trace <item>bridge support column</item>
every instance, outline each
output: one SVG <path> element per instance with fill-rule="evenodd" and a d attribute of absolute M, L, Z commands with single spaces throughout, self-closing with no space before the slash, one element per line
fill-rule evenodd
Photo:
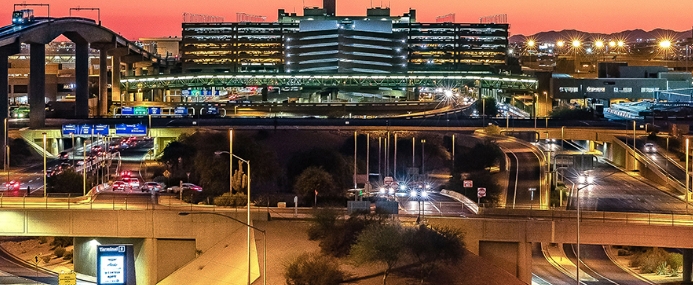
<path fill-rule="evenodd" d="M 45 127 L 45 49 L 45 45 L 38 43 L 30 43 L 30 67 L 28 100 L 30 105 L 30 128 L 41 128 Z"/>
<path fill-rule="evenodd" d="M 75 79 L 76 83 L 75 102 L 75 116 L 78 118 L 89 118 L 89 84 L 88 80 L 89 68 L 89 44 L 86 42 L 75 43 L 76 50 L 75 63 Z"/>
<path fill-rule="evenodd" d="M 108 112 L 108 93 L 107 62 L 107 50 L 102 48 L 99 52 L 100 59 L 99 62 L 99 86 L 98 111 L 98 115 L 101 117 L 106 117 Z"/>
<path fill-rule="evenodd" d="M 693 249 L 683 249 L 683 283 L 681 284 L 693 284 L 692 272 L 693 270 Z"/>
<path fill-rule="evenodd" d="M 121 65 L 120 56 L 112 55 L 112 60 L 111 64 L 112 68 L 112 77 L 111 98 L 113 102 L 121 101 L 121 91 L 120 84 L 121 74 L 120 63 Z"/>
<path fill-rule="evenodd" d="M 6 163 L 6 157 L 7 157 L 5 152 L 6 148 L 7 134 L 7 130 L 5 127 L 4 120 L 8 118 L 9 114 L 9 106 L 8 99 L 9 101 L 8 66 L 8 54 L 0 50 L 0 126 L 0 155 L 2 155 L 2 161 Z M 3 168 L 5 168 L 7 164 L 3 163 Z"/>

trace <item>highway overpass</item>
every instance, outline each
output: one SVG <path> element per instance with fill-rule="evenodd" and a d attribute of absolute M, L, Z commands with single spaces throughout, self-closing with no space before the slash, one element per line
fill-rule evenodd
<path fill-rule="evenodd" d="M 179 280 L 166 279 L 173 272 L 172 278 L 183 274 L 177 272 L 188 270 L 185 265 L 193 264 L 196 276 L 203 280 L 210 272 L 203 268 L 212 264 L 198 264 L 205 254 L 213 251 L 220 241 L 237 240 L 228 246 L 241 254 L 231 255 L 228 260 L 214 261 L 214 264 L 227 263 L 228 280 L 239 279 L 242 284 L 245 279 L 245 247 L 243 242 L 245 233 L 244 226 L 230 220 L 210 215 L 179 216 L 177 211 L 167 210 L 133 210 L 125 211 L 70 209 L 2 209 L 0 213 L 0 236 L 75 236 L 75 268 L 78 272 L 94 274 L 93 257 L 89 255 L 97 243 L 131 243 L 135 245 L 137 284 L 155 284 L 163 279 L 165 284 L 184 284 Z M 427 216 L 430 225 L 458 228 L 465 233 L 465 243 L 470 251 L 490 260 L 529 284 L 531 280 L 531 243 L 577 243 L 577 223 L 575 211 L 544 211 L 483 209 L 481 216 L 470 218 L 442 217 Z M 693 249 L 693 216 L 686 215 L 593 212 L 583 212 L 580 227 L 580 244 L 623 245 L 657 247 L 684 248 L 685 280 L 689 280 Z M 258 259 L 253 257 L 253 274 L 256 279 L 260 273 Z M 253 219 L 266 219 L 264 212 L 257 212 Z M 192 262 L 198 249 L 202 254 L 197 263 Z"/>

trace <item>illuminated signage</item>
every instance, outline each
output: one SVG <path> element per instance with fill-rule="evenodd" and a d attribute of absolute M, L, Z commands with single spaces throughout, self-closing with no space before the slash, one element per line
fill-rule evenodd
<path fill-rule="evenodd" d="M 121 136 L 129 136 L 146 135 L 147 133 L 147 127 L 141 124 L 116 124 L 115 127 L 115 134 Z"/>
<path fill-rule="evenodd" d="M 186 107 L 176 107 L 174 111 L 174 114 L 177 115 L 187 116 L 188 114 L 188 108 Z"/>
<path fill-rule="evenodd" d="M 79 133 L 79 126 L 74 124 L 66 124 L 62 125 L 62 134 L 63 136 L 78 135 Z"/>
<path fill-rule="evenodd" d="M 126 274 L 127 270 L 126 257 L 126 245 L 103 245 L 97 247 L 97 284 L 124 285 L 127 283 Z"/>

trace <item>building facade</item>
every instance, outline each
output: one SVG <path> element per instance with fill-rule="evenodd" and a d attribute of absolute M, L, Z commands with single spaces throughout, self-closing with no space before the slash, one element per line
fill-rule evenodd
<path fill-rule="evenodd" d="M 506 66 L 509 24 L 420 23 L 416 21 L 416 10 L 411 10 L 401 16 L 392 16 L 389 8 L 368 8 L 365 16 L 335 16 L 333 3 L 327 3 L 326 8 L 305 8 L 302 16 L 279 9 L 277 23 L 183 23 L 181 54 L 183 72 L 279 73 L 292 72 L 313 73 L 346 72 L 400 73 L 414 71 L 439 72 L 478 72 L 491 73 L 502 69 Z M 323 48 L 324 54 L 308 63 L 301 59 L 295 60 L 288 57 L 318 51 Z M 326 59 L 328 46 L 314 46 L 310 42 L 322 41 L 331 45 L 335 50 L 330 52 L 335 58 Z"/>

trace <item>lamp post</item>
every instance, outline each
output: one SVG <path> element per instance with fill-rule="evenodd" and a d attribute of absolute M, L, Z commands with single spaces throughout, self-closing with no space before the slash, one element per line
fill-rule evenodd
<path fill-rule="evenodd" d="M 576 71 L 579 72 L 579 64 L 577 59 L 578 55 L 578 50 L 581 45 L 581 42 L 578 40 L 576 39 L 572 41 L 572 46 L 574 50 L 574 64 L 576 68 Z"/>
<path fill-rule="evenodd" d="M 421 142 L 421 147 L 422 149 L 421 154 L 422 158 L 421 159 L 422 171 L 422 175 L 424 180 L 426 179 L 425 168 L 425 161 L 424 152 L 424 148 L 426 141 L 426 139 L 422 139 Z"/>
<path fill-rule="evenodd" d="M 664 59 L 665 63 L 668 59 L 667 56 L 668 49 L 672 48 L 671 47 L 671 41 L 666 39 L 663 40 L 659 42 L 659 46 L 663 51 L 664 49 Z"/>
<path fill-rule="evenodd" d="M 685 145 L 686 150 L 685 151 L 685 156 L 686 156 L 685 160 L 686 168 L 685 172 L 686 176 L 686 182 L 685 184 L 686 190 L 684 191 L 686 204 L 686 213 L 688 213 L 689 201 L 689 194 L 690 184 L 689 157 L 689 138 L 686 138 Z"/>
<path fill-rule="evenodd" d="M 70 135 L 72 143 L 72 166 L 74 170 L 75 164 L 75 142 L 74 133 L 72 132 L 70 132 Z"/>
<path fill-rule="evenodd" d="M 47 190 L 46 185 L 47 185 L 46 181 L 47 177 L 47 165 L 46 167 L 47 161 L 46 157 L 47 147 L 47 139 L 46 135 L 48 135 L 44 132 L 42 133 L 43 143 L 43 181 L 44 199 L 47 199 Z"/>
<path fill-rule="evenodd" d="M 249 225 L 251 222 L 250 204 L 251 202 L 250 196 L 251 192 L 251 180 L 250 165 L 250 161 L 239 157 L 236 155 L 228 151 L 214 151 L 215 155 L 226 154 L 230 154 L 230 161 L 234 157 L 240 160 L 245 163 L 246 163 L 247 167 L 247 224 Z M 251 264 L 250 255 L 250 227 L 248 228 L 247 237 L 248 263 L 248 267 L 250 268 L 250 262 Z M 248 284 L 250 284 L 250 271 L 248 271 Z M 232 176 L 231 168 L 230 170 L 230 175 Z"/>
<path fill-rule="evenodd" d="M 82 164 L 83 170 L 82 168 L 83 176 L 83 196 L 86 196 L 86 176 L 87 160 L 86 149 L 88 144 L 92 142 L 89 140 L 84 140 L 83 147 L 83 166 Z"/>
<path fill-rule="evenodd" d="M 576 204 L 577 210 L 577 232 L 576 237 L 577 245 L 577 249 L 576 256 L 577 254 L 576 271 L 576 277 L 577 285 L 581 285 L 580 278 L 580 221 L 580 197 L 579 193 L 580 190 L 592 185 L 595 182 L 586 173 L 580 175 L 586 175 L 581 177 L 582 179 L 584 176 L 584 183 L 586 184 L 576 189 L 576 196 L 577 200 Z"/>
<path fill-rule="evenodd" d="M 266 274 L 267 267 L 266 262 L 267 264 L 267 257 L 266 252 L 267 254 L 266 246 L 267 248 L 266 235 L 266 231 L 253 226 L 249 224 L 239 220 L 233 217 L 214 212 L 181 212 L 177 213 L 181 216 L 194 215 L 212 215 L 219 216 L 230 219 L 244 225 L 248 228 L 248 233 L 252 229 L 259 231 L 263 234 L 263 284 L 267 285 L 266 281 L 267 273 Z M 250 260 L 251 256 L 250 250 L 248 250 L 248 283 L 246 284 L 251 284 L 251 276 L 250 278 L 251 273 Z M 248 234 L 248 241 L 250 241 L 249 236 Z M 249 245 L 247 249 L 250 249 Z"/>

